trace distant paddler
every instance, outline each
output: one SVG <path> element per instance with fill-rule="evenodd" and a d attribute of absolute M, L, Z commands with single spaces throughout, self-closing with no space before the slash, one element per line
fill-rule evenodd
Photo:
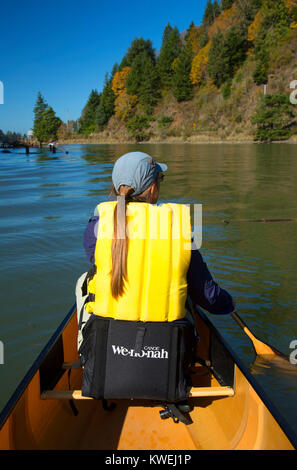
<path fill-rule="evenodd" d="M 48 144 L 48 145 L 50 149 L 53 153 L 56 153 L 56 143 L 57 142 L 53 141 Z"/>

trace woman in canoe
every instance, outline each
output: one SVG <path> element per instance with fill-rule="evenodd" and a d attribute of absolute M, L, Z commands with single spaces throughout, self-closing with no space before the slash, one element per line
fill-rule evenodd
<path fill-rule="evenodd" d="M 182 318 L 185 314 L 185 307 L 181 304 L 188 295 L 194 303 L 213 314 L 231 314 L 235 309 L 231 295 L 214 281 L 211 274 L 198 249 L 190 249 L 173 251 L 173 243 L 170 254 L 166 246 L 171 242 L 167 240 L 160 240 L 158 249 L 156 239 L 154 245 L 156 253 L 163 249 L 167 252 L 161 259 L 151 252 L 136 247 L 136 240 L 128 241 L 126 234 L 126 209 L 128 204 L 134 202 L 146 203 L 146 209 L 157 203 L 162 182 L 167 166 L 154 161 L 152 157 L 142 152 L 131 152 L 120 157 L 115 163 L 112 174 L 113 192 L 116 196 L 124 196 L 120 199 L 123 203 L 122 218 L 117 210 L 116 202 L 109 202 L 114 216 L 115 225 L 114 229 L 119 235 L 113 238 L 110 253 L 103 252 L 105 240 L 102 236 L 97 237 L 100 230 L 99 214 L 102 205 L 98 206 L 97 211 L 98 215 L 90 219 L 84 234 L 84 247 L 88 260 L 97 267 L 104 262 L 109 271 L 103 280 L 100 275 L 101 280 L 95 279 L 94 289 L 105 289 L 96 306 L 97 292 L 93 292 L 95 296 L 95 302 L 90 302 L 86 309 L 88 313 L 84 315 L 83 322 L 87 319 L 94 309 L 96 314 L 129 320 L 142 320 L 143 311 L 136 313 L 135 317 L 131 318 L 121 311 L 129 306 L 130 311 L 146 305 L 150 302 L 163 307 L 165 311 L 158 311 L 158 318 L 153 318 L 153 312 L 147 312 L 145 321 L 173 321 Z M 167 273 L 174 262 L 179 266 L 178 273 Z M 172 210 L 173 205 L 164 204 L 156 207 Z M 135 246 L 136 252 L 130 253 L 129 245 L 132 241 Z M 133 300 L 142 297 L 141 304 L 133 306 Z M 167 211 L 159 213 L 159 220 L 167 216 Z M 150 278 L 144 271 L 146 265 L 151 270 Z M 173 280 L 172 293 L 169 276 L 178 276 Z M 141 272 L 135 273 L 135 263 Z M 130 271 L 132 276 L 137 277 L 129 282 Z M 167 287 L 168 293 L 159 291 Z M 109 259 L 100 260 L 103 255 Z M 182 312 L 176 312 L 180 305 Z M 78 289 L 85 276 L 82 276 Z M 144 286 L 142 276 L 146 277 Z M 153 277 L 153 273 L 157 275 L 157 279 Z M 103 247 L 100 251 L 100 241 Z M 164 304 L 164 294 L 167 299 Z M 157 298 L 151 299 L 152 294 Z M 169 255 L 175 258 L 170 260 Z M 96 263 L 96 254 L 98 258 Z"/>
<path fill-rule="evenodd" d="M 197 338 L 193 318 L 189 317 L 186 306 L 187 298 L 213 314 L 228 314 L 234 312 L 234 304 L 231 295 L 214 281 L 201 255 L 192 243 L 190 211 L 189 206 L 173 203 L 157 205 L 160 188 L 167 166 L 157 162 L 150 156 L 141 152 L 131 152 L 120 157 L 115 163 L 112 174 L 113 192 L 118 200 L 98 204 L 96 216 L 90 219 L 84 234 L 84 245 L 87 256 L 93 267 L 87 276 L 82 276 L 77 284 L 77 297 L 84 291 L 83 307 L 78 305 L 79 325 L 78 339 L 81 362 L 84 367 L 82 393 L 93 398 L 120 398 L 151 399 L 174 403 L 186 399 L 190 386 L 190 365 L 194 363 Z"/>

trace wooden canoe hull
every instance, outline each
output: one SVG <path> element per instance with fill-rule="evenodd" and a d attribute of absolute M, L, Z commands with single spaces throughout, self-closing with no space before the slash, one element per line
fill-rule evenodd
<path fill-rule="evenodd" d="M 228 363 L 227 380 L 233 380 L 234 396 L 202 396 L 188 399 L 195 407 L 190 414 L 193 424 L 174 423 L 172 419 L 161 420 L 158 412 L 162 407 L 130 400 L 113 400 L 117 406 L 112 412 L 102 408 L 101 401 L 91 400 L 74 400 L 78 413 L 76 417 L 67 399 L 44 399 L 44 390 L 63 391 L 69 390 L 68 375 L 62 364 L 76 362 L 77 356 L 77 315 L 73 307 L 29 371 L 0 415 L 0 449 L 56 449 L 69 450 L 73 449 L 134 450 L 236 450 L 287 450 L 296 448 L 296 437 L 266 397 L 247 370 L 243 367 L 215 328 L 203 314 L 197 315 L 197 326 L 201 339 L 198 349 L 199 358 L 208 359 L 214 343 L 219 353 L 219 361 Z M 213 387 L 213 394 L 221 385 L 216 377 L 208 373 L 203 373 L 203 366 L 198 366 L 198 375 L 193 379 L 198 387 Z M 71 373 L 71 388 L 79 390 L 81 386 L 81 370 L 75 368 Z"/>

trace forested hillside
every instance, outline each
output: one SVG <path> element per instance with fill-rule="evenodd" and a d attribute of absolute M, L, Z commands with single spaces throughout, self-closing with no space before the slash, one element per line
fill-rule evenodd
<path fill-rule="evenodd" d="M 65 124 L 60 130 L 60 139 L 72 138 L 102 141 L 137 141 L 184 140 L 195 141 L 211 139 L 232 140 L 254 139 L 264 141 L 287 139 L 297 134 L 296 116 L 297 112 L 297 75 L 297 0 L 208 0 L 201 25 L 192 23 L 186 31 L 180 32 L 177 27 L 169 24 L 164 29 L 161 49 L 156 52 L 150 39 L 135 38 L 120 64 L 116 64 L 106 77 L 102 91 L 92 90 L 78 122 L 78 131 L 71 133 Z"/>

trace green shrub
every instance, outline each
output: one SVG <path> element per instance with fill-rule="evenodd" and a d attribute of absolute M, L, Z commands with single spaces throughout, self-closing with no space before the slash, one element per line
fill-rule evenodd
<path fill-rule="evenodd" d="M 230 97 L 232 89 L 232 79 L 229 78 L 225 83 L 222 88 L 222 92 L 224 99 L 226 99 Z"/>
<path fill-rule="evenodd" d="M 162 115 L 158 120 L 158 127 L 161 129 L 166 129 L 170 126 L 174 119 L 173 117 L 165 115 Z"/>
<path fill-rule="evenodd" d="M 150 117 L 146 115 L 134 115 L 130 120 L 126 122 L 126 127 L 131 136 L 138 142 L 144 141 L 149 139 L 150 135 L 144 131 L 148 128 L 150 127 Z"/>
<path fill-rule="evenodd" d="M 290 103 L 287 95 L 282 93 L 277 94 L 269 94 L 262 96 L 256 113 L 252 119 L 252 123 L 257 125 L 257 129 L 255 137 L 255 140 L 269 142 L 275 140 L 285 140 L 291 137 L 292 133 L 292 126 L 295 115 L 293 107 Z"/>

